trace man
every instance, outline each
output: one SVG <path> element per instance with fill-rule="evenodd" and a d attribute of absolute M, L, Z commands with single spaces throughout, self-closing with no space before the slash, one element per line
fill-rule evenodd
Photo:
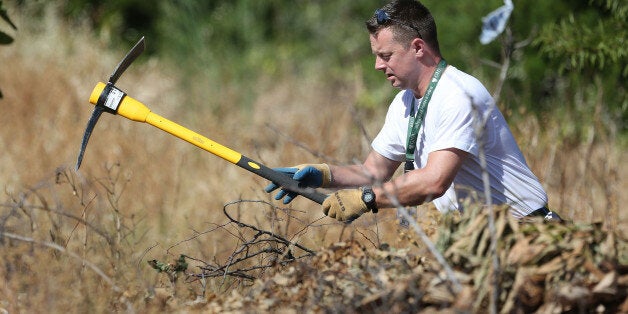
<path fill-rule="evenodd" d="M 362 165 L 339 166 L 323 164 L 309 164 L 277 169 L 288 174 L 308 187 L 341 188 L 326 199 L 322 206 L 325 214 L 340 221 L 350 222 L 364 213 L 384 208 L 394 208 L 398 205 L 411 206 L 433 201 L 439 211 L 462 210 L 462 200 L 468 197 L 485 195 L 479 156 L 481 144 L 484 150 L 490 182 L 490 193 L 493 204 L 508 204 L 515 219 L 527 216 L 543 216 L 548 220 L 561 218 L 547 209 L 547 196 L 539 181 L 529 168 L 502 115 L 496 107 L 488 91 L 477 79 L 446 63 L 440 53 L 435 22 L 428 9 L 418 2 L 410 0 L 394 0 L 376 12 L 366 23 L 370 36 L 371 49 L 375 57 L 375 69 L 383 72 L 392 86 L 401 90 L 391 103 L 383 127 L 372 143 L 372 150 Z M 295 197 L 296 193 L 280 190 L 275 198 L 287 204 Z M 480 141 L 475 131 L 483 117 L 487 117 Z M 405 173 L 391 180 L 395 171 L 405 161 Z M 272 182 L 265 190 L 269 193 L 279 187 Z"/>

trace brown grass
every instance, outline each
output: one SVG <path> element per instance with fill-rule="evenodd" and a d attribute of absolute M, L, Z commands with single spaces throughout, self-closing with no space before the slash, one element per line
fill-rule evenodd
<path fill-rule="evenodd" d="M 223 204 L 240 199 L 270 200 L 262 190 L 266 182 L 222 160 L 154 128 L 105 114 L 95 128 L 80 173 L 73 170 L 82 135 L 93 106 L 86 101 L 97 80 L 105 80 L 125 51 L 108 52 L 105 41 L 96 39 L 87 30 L 66 27 L 51 14 L 39 24 L 40 30 L 21 28 L 13 45 L 0 48 L 0 87 L 6 97 L 1 101 L 0 130 L 0 181 L 5 192 L 0 200 L 0 232 L 30 239 L 0 238 L 1 274 L 3 284 L 0 289 L 0 308 L 12 312 L 100 312 L 126 309 L 129 304 L 136 309 L 159 310 L 159 302 L 160 289 L 171 284 L 146 265 L 149 259 L 172 260 L 182 254 L 206 261 L 225 261 L 237 243 L 234 229 L 216 227 L 228 222 L 222 213 Z M 273 78 L 273 84 L 260 82 L 255 88 L 260 96 L 250 100 L 251 109 L 222 105 L 219 116 L 211 113 L 213 104 L 229 104 L 229 95 L 208 95 L 206 103 L 185 105 L 185 91 L 177 87 L 177 77 L 156 58 L 133 64 L 117 85 L 160 114 L 271 167 L 310 162 L 352 163 L 365 157 L 369 141 L 361 135 L 359 120 L 370 137 L 376 135 L 386 109 L 384 105 L 368 112 L 354 109 L 358 88 L 331 89 L 320 81 L 306 81 L 300 77 Z M 584 223 L 603 220 L 613 227 L 628 225 L 628 215 L 619 208 L 626 202 L 626 153 L 610 138 L 591 131 L 593 141 L 567 146 L 551 130 L 541 132 L 537 120 L 531 119 L 512 127 L 533 170 L 542 179 L 550 195 L 550 205 L 567 218 Z M 342 239 L 354 238 L 378 246 L 382 241 L 401 246 L 407 238 L 398 235 L 392 212 L 379 214 L 377 224 L 369 216 L 346 230 L 323 216 L 317 205 L 299 198 L 287 211 L 260 206 L 241 207 L 242 219 L 288 236 L 314 251 Z M 420 214 L 430 235 L 437 227 L 438 217 L 429 205 Z M 347 75 L 347 86 L 361 86 L 357 75 Z M 226 289 L 219 282 L 207 287 L 216 294 Z M 176 291 L 194 296 L 199 291 L 184 286 Z M 20 26 L 27 17 L 13 16 Z M 296 144 L 305 145 L 313 154 Z"/>

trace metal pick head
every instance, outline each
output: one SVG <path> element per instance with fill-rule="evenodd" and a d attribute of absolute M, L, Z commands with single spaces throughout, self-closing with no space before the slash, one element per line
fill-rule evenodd
<path fill-rule="evenodd" d="M 92 132 L 103 111 L 115 113 L 121 100 L 125 95 L 123 92 L 113 86 L 124 72 L 133 62 L 138 56 L 142 54 L 145 49 L 144 37 L 142 37 L 126 55 L 116 67 L 110 77 L 107 86 L 103 92 L 104 96 L 103 101 L 99 101 L 95 103 L 95 107 L 89 120 L 83 136 L 82 142 L 76 165 L 76 171 L 80 168 L 85 150 Z"/>
<path fill-rule="evenodd" d="M 78 170 L 82 162 L 83 156 L 90 137 L 93 130 L 99 118 L 104 110 L 104 108 L 100 106 L 95 106 L 94 110 L 89 120 L 85 130 L 84 134 L 75 169 Z"/>
<path fill-rule="evenodd" d="M 140 54 L 142 54 L 145 49 L 144 37 L 143 36 L 127 54 L 124 58 L 117 66 L 110 77 L 109 80 L 110 83 L 115 84 L 115 83 L 123 73 L 133 62 Z"/>

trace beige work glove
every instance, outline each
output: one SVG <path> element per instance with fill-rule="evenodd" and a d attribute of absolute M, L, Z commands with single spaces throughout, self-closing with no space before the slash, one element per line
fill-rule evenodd
<path fill-rule="evenodd" d="M 370 211 L 362 199 L 362 189 L 344 189 L 336 192 L 327 197 L 323 203 L 322 207 L 324 214 L 339 221 L 349 223 L 361 216 L 363 214 Z"/>

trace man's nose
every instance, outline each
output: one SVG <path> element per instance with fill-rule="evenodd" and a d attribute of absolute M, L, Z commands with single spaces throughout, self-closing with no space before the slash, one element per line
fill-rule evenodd
<path fill-rule="evenodd" d="M 377 70 L 384 71 L 386 67 L 385 63 L 383 61 L 380 57 L 376 57 L 375 62 L 375 70 Z"/>

